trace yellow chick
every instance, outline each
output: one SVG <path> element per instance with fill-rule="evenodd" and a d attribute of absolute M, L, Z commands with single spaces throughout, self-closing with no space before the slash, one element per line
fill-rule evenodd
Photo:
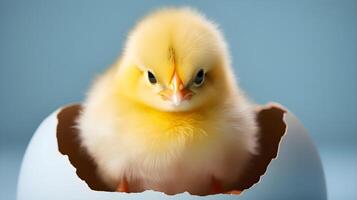
<path fill-rule="evenodd" d="M 229 53 L 224 39 L 216 25 L 197 12 L 189 8 L 169 8 L 156 11 L 139 22 L 129 35 L 123 54 L 117 63 L 95 81 L 84 103 L 83 110 L 78 120 L 78 124 L 82 146 L 86 149 L 98 166 L 98 174 L 109 187 L 120 192 L 139 192 L 149 189 L 172 194 L 187 192 L 194 194 L 203 195 L 231 190 L 239 178 L 252 155 L 256 153 L 256 145 L 257 128 L 252 107 L 236 83 L 230 63 Z"/>

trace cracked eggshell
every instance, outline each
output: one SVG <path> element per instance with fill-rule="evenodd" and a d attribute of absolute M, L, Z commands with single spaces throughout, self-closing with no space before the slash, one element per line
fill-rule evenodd
<path fill-rule="evenodd" d="M 303 126 L 291 112 L 286 112 L 274 103 L 260 108 L 257 112 L 257 119 L 265 136 L 260 139 L 266 156 L 261 156 L 254 161 L 255 169 L 248 169 L 243 184 L 236 187 L 241 190 L 245 190 L 239 195 L 232 195 L 222 194 L 203 196 L 192 195 L 185 193 L 170 195 L 154 191 L 147 191 L 140 193 L 122 193 L 105 191 L 105 186 L 99 181 L 93 172 L 94 165 L 86 157 L 83 151 L 78 150 L 78 141 L 72 138 L 70 132 L 75 132 L 74 122 L 80 110 L 80 106 L 76 105 L 61 108 L 49 115 L 41 124 L 36 131 L 27 148 L 23 161 L 19 177 L 17 196 L 17 200 L 37 200 L 41 199 L 64 200 L 75 200 L 79 199 L 94 200 L 117 200 L 121 199 L 134 200 L 169 199 L 190 200 L 197 199 L 239 199 L 243 200 L 260 199 L 285 199 L 290 198 L 323 200 L 327 199 L 324 176 L 319 156 L 311 140 Z M 276 132 L 278 135 L 268 135 Z"/>

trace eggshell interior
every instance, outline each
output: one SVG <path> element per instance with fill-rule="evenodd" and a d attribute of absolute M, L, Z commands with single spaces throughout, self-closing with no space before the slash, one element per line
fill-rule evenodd
<path fill-rule="evenodd" d="M 79 148 L 78 131 L 75 126 L 75 122 L 81 109 L 80 105 L 67 106 L 59 109 L 47 117 L 41 124 L 34 134 L 27 148 L 21 168 L 18 182 L 17 199 L 22 200 L 42 199 L 63 200 L 76 200 L 80 199 L 93 200 L 113 200 L 118 199 L 137 200 L 160 199 L 177 200 L 220 199 L 224 200 L 231 199 L 249 200 L 258 199 L 289 199 L 293 198 L 304 199 L 325 200 L 327 199 L 324 175 L 319 155 L 304 127 L 292 113 L 275 104 L 257 107 L 257 120 L 260 126 L 262 136 L 259 141 L 262 150 L 260 155 L 255 158 L 247 169 L 244 177 L 234 189 L 244 191 L 239 195 L 220 194 L 203 196 L 192 195 L 186 192 L 174 195 L 167 195 L 161 192 L 149 190 L 138 193 L 122 193 L 109 191 L 95 173 L 95 165 L 83 149 Z"/>

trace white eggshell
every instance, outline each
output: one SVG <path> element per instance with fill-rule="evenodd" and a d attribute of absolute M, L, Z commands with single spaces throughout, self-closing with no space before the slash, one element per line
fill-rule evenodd
<path fill-rule="evenodd" d="M 327 199 L 326 194 L 324 175 L 319 156 L 312 142 L 303 126 L 291 112 L 287 112 L 284 119 L 288 128 L 281 141 L 278 153 L 277 158 L 272 160 L 267 169 L 266 173 L 261 177 L 260 181 L 239 195 L 234 195 L 220 194 L 201 197 L 184 193 L 171 196 L 159 192 L 147 191 L 140 193 L 132 193 L 128 194 L 124 193 L 94 191 L 89 188 L 86 183 L 77 176 L 76 170 L 71 164 L 67 156 L 62 155 L 58 149 L 56 134 L 57 122 L 58 124 L 57 114 L 62 110 L 60 109 L 53 113 L 44 120 L 36 131 L 27 148 L 23 161 L 19 178 L 17 196 L 17 200 L 38 200 L 42 199 L 61 200 L 116 200 L 123 199 L 130 200 L 175 199 L 180 199 L 184 200 L 193 199 L 239 199 L 243 200 L 258 199 L 289 199 L 293 198 L 302 199 L 306 199 L 323 200 Z"/>

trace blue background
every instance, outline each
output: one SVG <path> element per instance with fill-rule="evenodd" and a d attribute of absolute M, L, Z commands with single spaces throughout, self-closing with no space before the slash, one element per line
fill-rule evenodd
<path fill-rule="evenodd" d="M 357 173 L 357 0 L 346 1 L 282 1 L 278 0 L 264 1 L 196 1 L 192 2 L 160 1 L 130 1 L 126 2 L 114 1 L 57 1 L 35 0 L 31 1 L 19 0 L 15 1 L 1 0 L 0 7 L 0 199 L 15 199 L 16 183 L 21 160 L 27 144 L 38 125 L 47 115 L 62 105 L 82 100 L 88 87 L 95 76 L 115 61 L 121 51 L 128 32 L 135 23 L 152 9 L 169 5 L 188 5 L 198 9 L 219 24 L 225 35 L 231 51 L 236 74 L 239 78 L 241 86 L 254 101 L 263 104 L 270 101 L 279 102 L 296 114 L 309 131 L 322 157 L 330 199 L 357 199 Z"/>

